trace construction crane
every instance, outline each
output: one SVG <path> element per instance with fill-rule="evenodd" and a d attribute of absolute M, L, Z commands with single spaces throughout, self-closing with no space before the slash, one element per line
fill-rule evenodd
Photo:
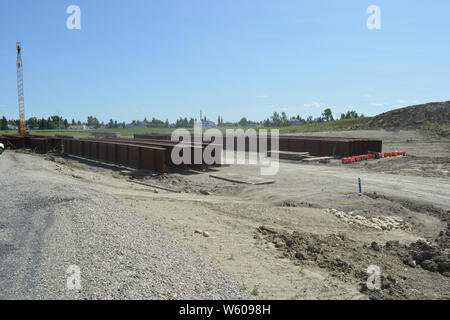
<path fill-rule="evenodd" d="M 23 136 L 27 135 L 26 134 L 26 127 L 24 109 L 24 98 L 23 75 L 23 68 L 21 52 L 21 42 L 16 42 L 17 56 L 17 78 L 18 96 L 19 116 L 20 114 L 19 125 L 19 134 Z"/>

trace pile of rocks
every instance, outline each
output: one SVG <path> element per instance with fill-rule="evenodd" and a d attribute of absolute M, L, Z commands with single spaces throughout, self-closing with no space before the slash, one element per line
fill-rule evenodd
<path fill-rule="evenodd" d="M 348 213 L 334 209 L 326 209 L 325 211 L 332 214 L 338 218 L 349 224 L 353 224 L 375 229 L 380 231 L 385 230 L 390 231 L 388 230 L 398 229 L 405 230 L 410 229 L 410 224 L 404 221 L 402 218 L 394 216 L 365 217 L 358 215 L 353 212 L 348 212 Z"/>

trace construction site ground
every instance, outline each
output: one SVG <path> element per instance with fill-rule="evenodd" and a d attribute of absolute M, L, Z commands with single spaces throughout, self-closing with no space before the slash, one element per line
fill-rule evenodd
<path fill-rule="evenodd" d="M 365 161 L 354 164 L 342 165 L 338 159 L 327 163 L 309 163 L 281 160 L 278 175 L 265 177 L 260 175 L 260 167 L 256 165 L 228 165 L 201 171 L 177 171 L 161 175 L 145 175 L 131 181 L 128 169 L 72 157 L 28 154 L 23 151 L 7 151 L 18 157 L 37 157 L 49 161 L 51 169 L 66 179 L 75 179 L 87 189 L 114 197 L 120 205 L 131 209 L 136 215 L 146 218 L 239 284 L 240 289 L 258 298 L 269 299 L 450 299 L 450 274 L 428 267 L 422 267 L 410 253 L 426 243 L 424 250 L 438 250 L 440 257 L 449 255 L 447 222 L 450 209 L 450 138 L 426 136 L 417 131 L 372 131 L 324 132 L 313 135 L 371 138 L 382 138 L 384 151 L 405 151 L 408 156 Z M 389 230 L 378 229 L 337 217 L 342 213 L 364 221 L 374 218 L 394 217 L 402 222 Z M 241 184 L 213 178 L 211 174 L 227 175 L 274 180 L 271 184 Z M 380 290 L 368 290 L 366 286 L 367 268 L 371 265 L 379 266 L 383 285 Z M 362 195 L 358 195 L 358 177 L 362 182 Z"/>

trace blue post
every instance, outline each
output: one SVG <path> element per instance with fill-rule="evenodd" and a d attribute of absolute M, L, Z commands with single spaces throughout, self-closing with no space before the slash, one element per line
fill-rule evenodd
<path fill-rule="evenodd" d="M 362 179 L 358 178 L 359 192 L 360 197 L 362 194 L 361 180 Z"/>

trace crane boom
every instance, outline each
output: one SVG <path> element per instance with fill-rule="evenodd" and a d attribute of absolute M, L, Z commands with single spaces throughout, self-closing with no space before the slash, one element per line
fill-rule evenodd
<path fill-rule="evenodd" d="M 17 56 L 17 78 L 18 96 L 19 116 L 20 114 L 19 125 L 19 132 L 22 136 L 26 135 L 26 127 L 24 109 L 24 97 L 23 74 L 23 69 L 21 51 L 21 42 L 16 42 Z"/>

